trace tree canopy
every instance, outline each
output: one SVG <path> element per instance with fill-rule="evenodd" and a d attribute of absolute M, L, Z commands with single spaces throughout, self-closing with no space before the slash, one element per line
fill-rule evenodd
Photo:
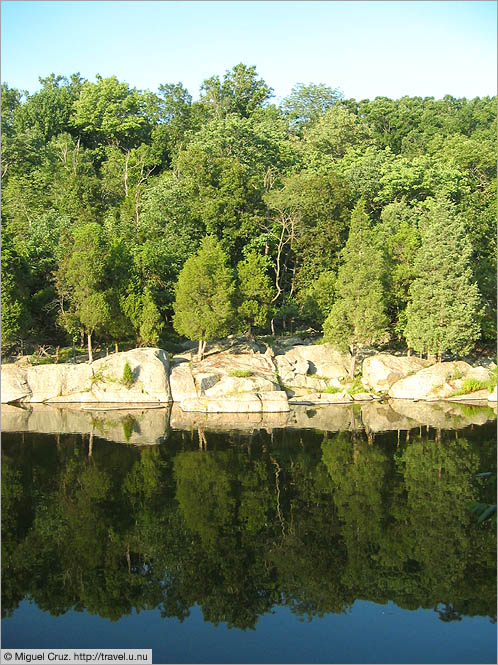
<path fill-rule="evenodd" d="M 60 281 L 67 270 L 73 239 L 88 225 L 96 225 L 106 263 L 105 277 L 94 290 L 103 319 L 103 293 L 111 313 L 109 325 L 91 325 L 97 343 L 118 336 L 137 343 L 168 338 L 173 332 L 175 286 L 187 260 L 197 252 L 204 236 L 217 238 L 233 271 L 254 252 L 265 260 L 265 273 L 273 286 L 270 315 L 254 324 L 264 332 L 286 327 L 289 319 L 320 332 L 331 309 L 344 299 L 347 279 L 339 277 L 353 212 L 360 199 L 370 220 L 371 246 L 377 247 L 375 261 L 385 294 L 386 329 L 392 342 L 424 346 L 416 340 L 415 312 L 424 299 L 419 268 L 428 252 L 441 284 L 449 274 L 438 234 L 423 231 L 434 201 L 444 198 L 448 212 L 441 211 L 440 229 L 453 228 L 453 220 L 459 220 L 459 246 L 464 247 L 466 278 L 481 305 L 467 308 L 460 342 L 441 346 L 458 354 L 475 345 L 495 343 L 496 327 L 496 98 L 411 97 L 364 100 L 345 99 L 339 89 L 316 83 L 298 83 L 280 104 L 254 66 L 240 63 L 203 81 L 197 101 L 180 81 L 161 83 L 156 91 L 134 89 L 114 76 L 85 80 L 77 73 L 67 76 L 53 73 L 40 79 L 40 89 L 32 94 L 2 84 L 2 238 L 6 249 L 4 270 L 5 349 L 67 342 L 75 325 L 60 326 L 67 311 L 69 290 Z M 250 297 L 238 289 L 236 300 Z M 239 311 L 248 324 L 250 313 Z"/>

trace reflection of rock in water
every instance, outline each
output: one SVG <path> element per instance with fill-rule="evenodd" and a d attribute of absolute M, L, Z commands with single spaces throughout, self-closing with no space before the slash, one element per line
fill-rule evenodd
<path fill-rule="evenodd" d="M 472 424 L 481 425 L 496 418 L 496 413 L 491 407 L 448 402 L 431 402 L 407 400 L 391 400 L 387 402 L 371 402 L 362 404 L 315 406 L 293 406 L 289 413 L 213 413 L 185 412 L 176 404 L 150 409 L 133 405 L 122 408 L 110 407 L 87 408 L 83 406 L 59 407 L 52 405 L 32 404 L 26 407 L 1 405 L 2 425 L 3 432 L 32 432 L 58 434 L 80 433 L 93 435 L 117 442 L 139 445 L 152 445 L 160 443 L 167 438 L 169 429 L 190 430 L 199 428 L 203 431 L 231 431 L 252 432 L 263 429 L 269 432 L 275 429 L 311 429 L 331 432 L 365 430 L 375 433 L 386 431 L 405 430 L 409 431 L 422 425 L 444 429 L 461 429 Z"/>
<path fill-rule="evenodd" d="M 99 410 L 86 410 L 80 407 L 76 408 L 58 407 L 39 404 L 33 404 L 26 408 L 9 405 L 2 405 L 2 432 L 30 432 L 64 434 L 77 433 L 93 435 L 116 442 L 138 445 L 155 445 L 165 440 L 168 434 L 170 405 L 159 409 L 135 408 L 110 408 L 106 411 L 104 405 L 99 405 Z"/>
<path fill-rule="evenodd" d="M 289 412 L 280 412 L 216 413 L 188 412 L 181 409 L 178 403 L 174 403 L 171 409 L 170 428 L 180 430 L 200 427 L 207 431 L 239 430 L 248 431 L 252 431 L 260 429 L 266 429 L 283 428 L 288 426 Z"/>

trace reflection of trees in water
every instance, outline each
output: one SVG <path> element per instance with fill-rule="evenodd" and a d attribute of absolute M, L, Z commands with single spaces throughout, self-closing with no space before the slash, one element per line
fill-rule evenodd
<path fill-rule="evenodd" d="M 159 608 L 164 617 L 186 618 L 193 604 L 200 604 L 206 620 L 242 628 L 254 627 L 259 617 L 277 604 L 286 604 L 297 613 L 309 616 L 345 611 L 358 598 L 381 602 L 392 600 L 404 608 L 435 608 L 443 621 L 458 620 L 464 615 L 495 615 L 496 550 L 493 525 L 476 526 L 465 504 L 480 493 L 478 471 L 490 468 L 494 432 L 485 428 L 459 434 L 432 431 L 412 431 L 411 437 L 362 433 L 281 432 L 225 435 L 199 430 L 193 438 L 178 431 L 162 446 L 138 448 L 74 436 L 4 435 L 2 455 L 3 612 L 10 613 L 26 595 L 54 615 L 76 608 L 114 620 L 135 610 Z"/>

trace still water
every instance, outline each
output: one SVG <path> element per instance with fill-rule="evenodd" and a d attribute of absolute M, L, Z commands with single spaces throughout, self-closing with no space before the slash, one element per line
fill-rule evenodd
<path fill-rule="evenodd" d="M 496 663 L 496 525 L 477 525 L 467 506 L 472 499 L 494 503 L 494 488 L 477 473 L 496 470 L 496 434 L 494 416 L 468 407 L 459 420 L 445 420 L 451 429 L 420 425 L 397 429 L 399 424 L 414 424 L 407 414 L 387 432 L 366 426 L 367 416 L 349 408 L 347 420 L 344 409 L 307 415 L 323 429 L 246 424 L 223 428 L 219 422 L 178 423 L 169 413 L 153 415 L 170 423 L 160 430 L 131 412 L 106 421 L 92 413 L 90 430 L 80 421 L 69 428 L 70 413 L 57 413 L 63 419 L 49 425 L 47 412 L 7 413 L 2 440 L 2 648 L 152 648 L 155 663 Z M 333 417 L 350 424 L 341 432 L 325 426 Z M 137 446 L 132 436 L 151 431 Z"/>

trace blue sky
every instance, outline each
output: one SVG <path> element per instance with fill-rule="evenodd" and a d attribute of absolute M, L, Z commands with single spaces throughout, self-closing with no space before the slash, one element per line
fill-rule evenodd
<path fill-rule="evenodd" d="M 2 0 L 1 31 L 2 81 L 32 93 L 39 89 L 38 77 L 54 73 L 66 75 L 79 71 L 83 77 L 93 81 L 96 73 L 106 76 L 113 75 L 139 89 L 157 90 L 158 84 L 181 81 L 196 99 L 203 80 L 215 74 L 221 75 L 239 62 L 256 66 L 259 75 L 274 88 L 276 100 L 286 96 L 297 82 L 321 83 L 341 89 L 347 98 L 364 99 L 382 95 L 397 99 L 404 95 L 473 97 L 496 94 L 496 1 L 433 2 L 394 0 L 389 2 L 281 1 L 220 2 L 208 1 L 115 1 L 55 2 Z"/>

